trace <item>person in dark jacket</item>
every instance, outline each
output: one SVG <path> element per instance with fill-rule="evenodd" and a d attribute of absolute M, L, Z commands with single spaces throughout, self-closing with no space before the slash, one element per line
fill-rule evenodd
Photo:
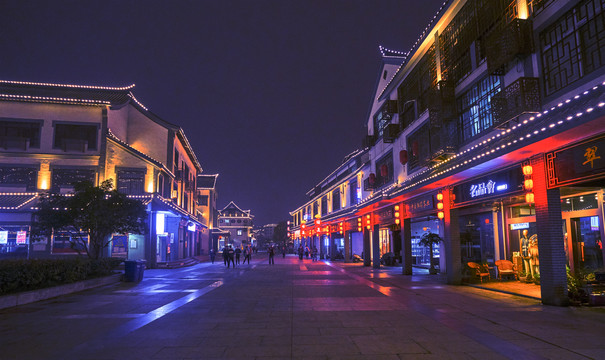
<path fill-rule="evenodd" d="M 240 256 L 242 251 L 240 247 L 238 246 L 235 250 L 235 264 L 240 265 Z"/>
<path fill-rule="evenodd" d="M 227 267 L 229 268 L 231 263 L 232 263 L 234 268 L 235 268 L 234 255 L 235 252 L 234 251 L 233 247 L 230 245 L 229 244 L 227 251 L 228 255 L 227 262 Z"/>
<path fill-rule="evenodd" d="M 269 264 L 274 265 L 274 260 L 275 250 L 273 245 L 271 245 L 268 250 L 269 256 Z"/>
<path fill-rule="evenodd" d="M 210 259 L 212 264 L 214 264 L 216 254 L 214 249 L 210 249 L 209 253 Z"/>
<path fill-rule="evenodd" d="M 298 249 L 299 260 L 302 260 L 303 258 L 303 254 L 304 252 L 302 244 L 301 244 Z"/>
<path fill-rule="evenodd" d="M 224 261 L 224 265 L 227 266 L 228 258 L 228 245 L 227 245 L 223 248 L 222 252 Z"/>

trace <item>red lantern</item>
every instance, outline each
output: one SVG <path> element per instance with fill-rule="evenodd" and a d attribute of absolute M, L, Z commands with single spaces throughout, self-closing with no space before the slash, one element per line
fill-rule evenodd
<path fill-rule="evenodd" d="M 376 175 L 374 173 L 370 173 L 369 176 L 369 183 L 370 185 L 374 185 L 376 181 Z"/>
<path fill-rule="evenodd" d="M 412 144 L 412 150 L 413 156 L 417 157 L 418 155 L 418 151 L 419 151 L 418 147 L 419 147 L 418 141 L 414 141 Z"/>
<path fill-rule="evenodd" d="M 404 165 L 407 163 L 408 159 L 408 154 L 407 150 L 401 150 L 399 154 L 399 159 L 401 164 Z"/>
<path fill-rule="evenodd" d="M 388 177 L 388 166 L 385 164 L 384 163 L 381 167 L 381 177 L 385 177 L 384 178 Z"/>

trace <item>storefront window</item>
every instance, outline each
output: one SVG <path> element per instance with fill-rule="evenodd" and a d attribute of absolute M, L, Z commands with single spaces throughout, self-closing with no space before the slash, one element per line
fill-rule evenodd
<path fill-rule="evenodd" d="M 561 207 L 563 212 L 579 211 L 583 210 L 598 209 L 598 196 L 595 192 L 594 194 L 586 194 L 578 196 L 563 198 L 561 201 Z"/>
<path fill-rule="evenodd" d="M 509 217 L 514 218 L 522 217 L 527 216 L 535 216 L 535 207 L 534 207 L 530 205 L 522 205 L 518 206 L 510 207 L 510 212 Z"/>
<path fill-rule="evenodd" d="M 424 246 L 420 246 L 418 243 L 423 235 L 429 232 L 437 234 L 440 234 L 440 220 L 435 216 L 427 216 L 429 217 L 424 217 L 412 219 L 411 224 L 412 246 L 413 263 L 421 265 L 430 265 L 430 252 L 428 248 Z M 433 258 L 437 260 L 440 256 L 438 245 L 433 248 Z"/>
<path fill-rule="evenodd" d="M 381 256 L 388 252 L 392 252 L 391 245 L 391 237 L 389 229 L 385 228 L 384 229 L 380 229 L 379 236 L 379 240 L 380 254 Z"/>
<path fill-rule="evenodd" d="M 579 268 L 588 271 L 592 271 L 603 268 L 603 252 L 602 241 L 600 233 L 600 224 L 598 216 L 591 216 L 572 219 L 572 226 L 574 233 L 572 244 L 574 251 L 574 257 L 578 260 Z"/>
<path fill-rule="evenodd" d="M 537 227 L 535 222 L 527 222 L 525 223 L 521 223 L 509 224 L 509 245 L 513 263 L 517 265 L 517 267 L 522 275 L 524 274 L 529 277 L 534 277 L 535 275 L 539 275 L 539 257 L 538 248 Z"/>
<path fill-rule="evenodd" d="M 487 262 L 492 263 L 494 259 L 494 235 L 493 216 L 491 212 L 483 212 L 485 213 L 466 215 L 459 218 L 460 237 L 461 247 L 461 255 L 463 263 L 472 262 L 479 262 L 477 263 Z"/>

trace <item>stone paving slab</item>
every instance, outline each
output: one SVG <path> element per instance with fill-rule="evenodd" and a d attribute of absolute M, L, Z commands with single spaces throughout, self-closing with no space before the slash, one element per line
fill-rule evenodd
<path fill-rule="evenodd" d="M 250 264 L 227 269 L 220 263 L 203 263 L 184 269 L 145 270 L 145 279 L 139 284 L 116 284 L 0 311 L 0 359 L 327 359 L 516 359 L 605 359 L 605 312 L 596 308 L 562 308 L 543 306 L 536 300 L 469 287 L 443 285 L 437 276 L 422 274 L 405 276 L 393 268 L 373 269 L 358 264 L 300 261 L 296 256 L 276 257 L 276 265 L 268 265 L 266 257 L 258 253 Z"/>

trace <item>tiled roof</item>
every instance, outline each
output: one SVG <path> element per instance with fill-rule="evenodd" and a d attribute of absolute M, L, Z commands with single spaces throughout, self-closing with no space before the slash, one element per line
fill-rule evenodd
<path fill-rule="evenodd" d="M 0 193 L 0 210 L 16 210 L 21 208 L 32 201 L 37 197 L 37 193 Z"/>

